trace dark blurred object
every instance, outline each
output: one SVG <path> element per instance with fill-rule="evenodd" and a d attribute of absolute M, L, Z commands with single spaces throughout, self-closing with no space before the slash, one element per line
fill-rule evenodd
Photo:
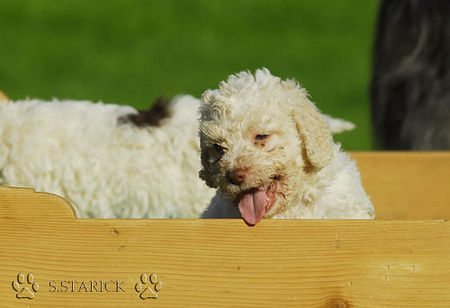
<path fill-rule="evenodd" d="M 450 46 L 450 0 L 383 0 L 381 4 L 378 18 L 377 33 L 375 45 L 374 64 L 371 88 L 372 119 L 374 135 L 380 148 L 395 150 L 450 150 L 450 66 L 449 62 Z"/>

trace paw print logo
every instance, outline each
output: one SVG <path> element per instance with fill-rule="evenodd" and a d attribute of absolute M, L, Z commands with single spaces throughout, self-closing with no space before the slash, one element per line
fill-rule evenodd
<path fill-rule="evenodd" d="M 35 297 L 34 293 L 38 292 L 40 288 L 38 283 L 34 281 L 34 277 L 31 272 L 26 275 L 19 273 L 18 272 L 17 279 L 12 282 L 12 286 L 13 290 L 16 292 L 16 298 L 18 299 L 22 299 L 26 298 L 28 299 L 32 299 Z"/>
<path fill-rule="evenodd" d="M 153 273 L 148 275 L 144 273 L 140 275 L 140 280 L 135 286 L 135 290 L 139 293 L 139 297 L 144 300 L 147 299 L 156 299 L 159 297 L 157 293 L 159 292 L 162 287 L 162 283 L 158 278 L 157 274 Z"/>

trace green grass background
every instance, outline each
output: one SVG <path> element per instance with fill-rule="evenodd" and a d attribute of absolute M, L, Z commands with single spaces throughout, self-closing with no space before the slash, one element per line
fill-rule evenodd
<path fill-rule="evenodd" d="M 348 150 L 367 150 L 372 148 L 369 117 L 368 84 L 370 79 L 371 57 L 378 0 L 314 0 L 194 0 L 177 1 L 117 0 L 28 0 L 14 1 L 0 1 L 0 88 L 12 99 L 31 97 L 49 99 L 53 97 L 77 99 L 101 100 L 108 103 L 127 104 L 144 109 L 159 95 L 171 96 L 184 93 L 199 97 L 205 89 L 213 88 L 230 74 L 243 70 L 252 70 L 264 66 L 280 77 L 287 78 L 295 77 L 309 92 L 321 110 L 331 115 L 348 119 L 357 124 L 357 130 L 339 135 L 336 139 Z"/>

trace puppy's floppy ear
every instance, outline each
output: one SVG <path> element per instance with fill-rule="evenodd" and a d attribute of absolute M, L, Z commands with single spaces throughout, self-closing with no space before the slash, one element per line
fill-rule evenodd
<path fill-rule="evenodd" d="M 330 132 L 325 118 L 313 103 L 309 101 L 305 94 L 299 102 L 297 101 L 293 112 L 298 132 L 302 142 L 302 154 L 307 162 L 315 169 L 319 169 L 319 170 L 328 165 L 333 155 L 333 143 L 332 136 Z"/>

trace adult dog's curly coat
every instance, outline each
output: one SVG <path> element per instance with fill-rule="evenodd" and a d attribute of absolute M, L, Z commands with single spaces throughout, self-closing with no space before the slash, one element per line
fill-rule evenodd
<path fill-rule="evenodd" d="M 74 206 L 79 217 L 116 218 L 198 218 L 215 193 L 197 177 L 200 167 L 197 112 L 199 104 L 198 100 L 190 96 L 182 96 L 175 99 L 167 106 L 169 113 L 160 122 L 150 117 L 159 112 L 153 108 L 151 114 L 141 113 L 131 107 L 81 101 L 55 101 L 28 100 L 12 102 L 0 101 L 0 185 L 31 187 L 39 191 L 51 192 L 67 198 Z M 143 126 L 143 121 L 159 125 Z"/>
<path fill-rule="evenodd" d="M 371 89 L 372 124 L 375 138 L 380 147 L 390 150 L 450 150 L 450 0 L 398 0 L 394 1 L 386 0 L 380 2 L 380 9 L 378 18 Z"/>
<path fill-rule="evenodd" d="M 362 187 L 358 171 L 354 162 L 334 143 L 325 118 L 308 99 L 307 91 L 292 80 L 283 81 L 279 78 L 272 76 L 267 69 L 256 70 L 255 77 L 246 71 L 229 77 L 226 82 L 222 82 L 218 90 L 207 90 L 202 97 L 200 128 L 201 158 L 203 167 L 199 176 L 211 187 L 217 188 L 216 194 L 207 210 L 203 213 L 202 218 L 234 218 L 241 217 L 250 225 L 256 224 L 263 218 L 306 218 L 315 219 L 338 218 L 358 218 L 365 219 L 374 217 L 373 207 Z"/>

